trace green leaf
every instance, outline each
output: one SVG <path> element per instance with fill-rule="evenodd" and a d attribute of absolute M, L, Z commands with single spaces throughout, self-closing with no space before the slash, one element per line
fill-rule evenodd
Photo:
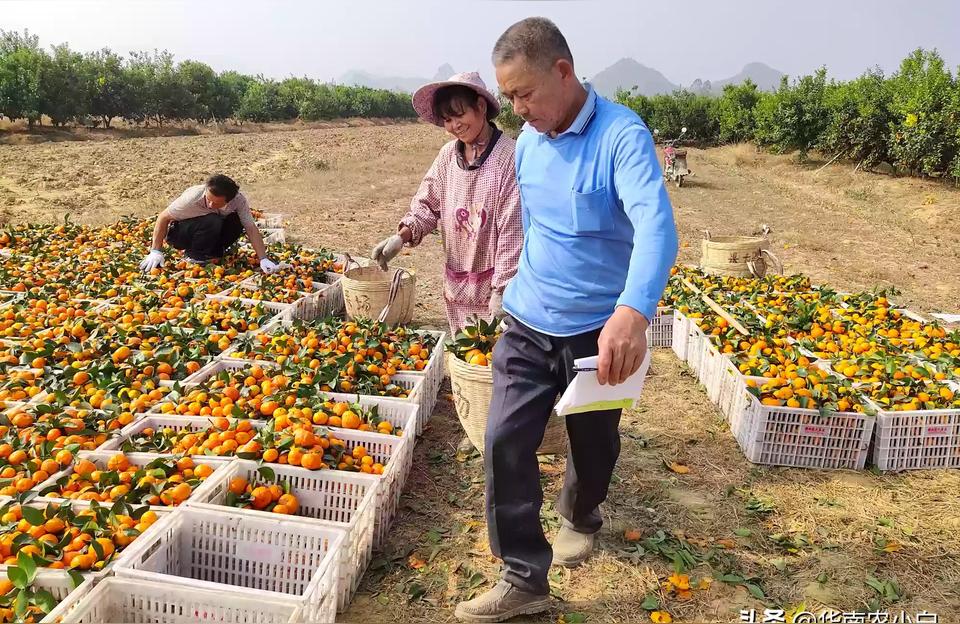
<path fill-rule="evenodd" d="M 20 591 L 17 595 L 14 605 L 14 610 L 19 620 L 22 620 L 29 605 L 30 592 L 25 591 Z"/>
<path fill-rule="evenodd" d="M 275 471 L 271 468 L 267 466 L 261 466 L 257 468 L 257 473 L 266 480 L 271 482 L 275 482 L 277 480 Z"/>
<path fill-rule="evenodd" d="M 23 518 L 27 520 L 30 525 L 35 526 L 39 526 L 45 523 L 46 519 L 42 510 L 33 507 L 23 506 L 21 508 Z"/>
<path fill-rule="evenodd" d="M 583 624 L 587 621 L 587 617 L 585 614 L 578 612 L 571 612 L 563 615 L 561 620 L 563 624 Z"/>
<path fill-rule="evenodd" d="M 115 516 L 119 515 L 123 515 L 126 510 L 126 504 L 122 501 L 117 501 L 112 507 L 110 513 Z"/>
<path fill-rule="evenodd" d="M 753 596 L 762 601 L 765 597 L 763 590 L 757 585 L 752 583 L 744 583 L 744 585 Z"/>
<path fill-rule="evenodd" d="M 426 595 L 427 591 L 423 586 L 418 583 L 412 583 L 408 588 L 408 602 L 412 603 L 413 602 L 419 601 L 422 597 Z"/>
<path fill-rule="evenodd" d="M 32 584 L 32 583 L 36 576 L 37 570 L 37 566 L 32 555 L 26 553 L 21 550 L 17 556 L 17 565 L 26 575 L 28 584 Z"/>
<path fill-rule="evenodd" d="M 660 602 L 657 596 L 653 594 L 647 594 L 641 604 L 641 608 L 650 611 L 658 610 L 660 607 Z"/>
<path fill-rule="evenodd" d="M 104 551 L 102 545 L 95 540 L 90 543 L 90 547 L 93 549 L 96 554 L 99 561 L 102 561 L 104 558 Z"/>
<path fill-rule="evenodd" d="M 879 594 L 883 594 L 885 590 L 884 584 L 873 576 L 871 575 L 866 578 L 865 583 Z"/>
<path fill-rule="evenodd" d="M 743 537 L 748 537 L 752 535 L 752 531 L 747 528 L 739 528 L 734 531 L 736 536 Z"/>
<path fill-rule="evenodd" d="M 50 613 L 57 606 L 59 602 L 49 591 L 42 589 L 37 589 L 34 594 L 34 603 L 42 609 L 46 613 Z"/>
<path fill-rule="evenodd" d="M 7 567 L 7 575 L 9 580 L 13 583 L 15 587 L 22 590 L 27 588 L 29 585 L 29 580 L 25 572 L 21 569 L 15 566 Z"/>

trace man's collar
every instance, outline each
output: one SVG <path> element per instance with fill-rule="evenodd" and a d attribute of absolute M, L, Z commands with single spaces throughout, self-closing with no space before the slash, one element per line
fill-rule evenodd
<path fill-rule="evenodd" d="M 596 92 L 590 83 L 585 83 L 583 85 L 587 92 L 587 97 L 583 106 L 577 116 L 568 129 L 558 135 L 559 136 L 570 133 L 578 134 L 582 134 L 590 120 L 591 120 L 596 110 L 597 96 Z"/>

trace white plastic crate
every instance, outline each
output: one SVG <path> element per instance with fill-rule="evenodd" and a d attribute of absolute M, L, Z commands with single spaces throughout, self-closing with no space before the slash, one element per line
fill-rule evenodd
<path fill-rule="evenodd" d="M 699 380 L 700 368 L 703 362 L 704 352 L 704 348 L 707 343 L 705 333 L 691 320 L 687 332 L 686 362 L 697 376 Z"/>
<path fill-rule="evenodd" d="M 95 450 L 100 451 L 118 451 L 122 449 L 124 443 L 147 428 L 160 429 L 168 428 L 174 431 L 188 430 L 193 431 L 204 431 L 212 426 L 209 417 L 198 416 L 194 417 L 154 414 L 148 413 L 146 415 L 121 429 L 117 436 L 106 441 Z M 250 420 L 254 427 L 263 426 L 259 421 Z M 205 459 L 209 456 L 195 456 L 193 457 Z"/>
<path fill-rule="evenodd" d="M 134 542 L 123 561 L 114 568 L 118 576 L 217 591 L 242 591 L 253 599 L 260 597 L 303 608 L 304 621 L 333 622 L 336 614 L 340 553 L 345 537 L 344 530 L 277 514 L 272 517 L 237 509 L 186 506 L 179 509 L 152 539 Z"/>
<path fill-rule="evenodd" d="M 729 423 L 731 412 L 736 401 L 737 394 L 745 391 L 745 377 L 739 370 L 734 360 L 728 357 L 724 357 L 724 361 L 717 371 L 716 378 L 716 383 L 718 387 L 718 396 L 716 402 L 720 410 L 727 418 Z"/>
<path fill-rule="evenodd" d="M 362 475 L 383 481 L 378 493 L 377 534 L 375 545 L 379 545 L 394 517 L 405 481 L 411 468 L 413 437 L 388 435 L 347 429 L 335 429 L 335 436 L 350 446 L 363 445 L 376 462 L 384 466 L 383 475 Z M 208 417 L 196 417 L 148 415 L 124 428 L 117 437 L 104 443 L 98 450 L 109 451 L 120 449 L 124 442 L 147 428 L 200 431 L 211 427 Z M 251 420 L 254 427 L 264 426 L 262 422 Z M 193 456 L 199 460 L 208 456 Z"/>
<path fill-rule="evenodd" d="M 343 429 L 337 429 L 337 437 L 352 446 L 362 444 L 375 461 L 384 465 L 383 475 L 367 475 L 363 473 L 349 473 L 382 480 L 378 493 L 378 508 L 375 523 L 375 537 L 374 546 L 378 547 L 382 545 L 397 510 L 401 494 L 412 465 L 414 437 L 403 437 Z"/>
<path fill-rule="evenodd" d="M 762 405 L 754 395 L 748 394 L 746 408 L 734 433 L 741 448 L 750 462 L 767 465 L 832 469 L 843 468 L 861 470 L 865 465 L 876 419 L 866 414 L 853 412 L 822 415 L 816 410 Z"/>
<path fill-rule="evenodd" d="M 92 572 L 82 572 L 81 575 L 85 581 L 91 581 L 95 582 L 107 575 L 130 554 L 132 548 L 142 540 L 151 540 L 160 532 L 173 515 L 169 510 L 164 509 L 156 512 L 158 517 L 157 521 L 121 551 L 116 554 L 111 562 L 106 565 L 103 570 Z M 64 601 L 74 590 L 74 583 L 67 570 L 62 569 L 38 568 L 35 579 L 35 584 L 50 592 L 56 600 Z M 44 509 L 49 504 L 68 505 L 75 509 L 90 508 L 90 503 L 83 501 L 57 501 L 41 498 L 36 498 L 25 505 L 39 509 Z M 0 578 L 7 578 L 8 565 L 0 564 Z M 99 505 L 109 507 L 106 502 Z M 140 506 L 132 506 L 136 509 Z"/>
<path fill-rule="evenodd" d="M 340 402 L 359 403 L 361 407 L 369 409 L 375 407 L 380 418 L 388 421 L 395 429 L 401 428 L 403 437 L 409 438 L 411 443 L 408 450 L 411 456 L 411 461 L 417 430 L 417 425 L 420 419 L 421 406 L 412 402 L 373 396 L 338 393 L 321 393 L 331 401 Z M 336 431 L 353 431 L 353 430 L 336 427 L 328 427 Z"/>
<path fill-rule="evenodd" d="M 877 426 L 870 462 L 882 471 L 899 471 L 903 470 L 960 468 L 960 410 L 946 410 L 890 411 L 877 409 Z"/>
<path fill-rule="evenodd" d="M 285 229 L 282 227 L 266 227 L 261 230 L 264 242 L 267 245 L 278 244 L 282 244 L 286 242 L 285 233 Z"/>
<path fill-rule="evenodd" d="M 226 477 L 227 471 L 223 469 L 233 460 L 214 456 L 194 460 L 196 464 L 204 463 L 209 465 L 215 471 L 195 488 L 188 500 L 199 502 L 207 502 L 220 481 Z M 62 502 L 77 499 L 67 499 L 60 496 L 55 492 L 47 494 L 42 494 L 45 489 L 55 486 L 58 480 L 73 474 L 75 462 L 65 469 L 53 474 L 47 480 L 31 489 L 47 499 Z M 109 459 L 120 451 L 81 451 L 76 455 L 76 460 L 85 459 L 91 461 L 101 470 L 105 470 Z M 143 467 L 162 456 L 150 453 L 124 453 L 132 466 Z M 150 506 L 153 510 L 158 512 L 171 509 L 166 506 Z M 130 503 L 136 508 L 143 503 Z M 103 502 L 102 505 L 109 505 L 113 503 Z"/>
<path fill-rule="evenodd" d="M 295 304 L 293 317 L 306 321 L 342 314 L 345 308 L 341 279 L 342 274 L 328 272 L 324 274 L 325 282 L 325 287 L 316 294 L 305 298 Z"/>
<path fill-rule="evenodd" d="M 265 228 L 282 228 L 283 226 L 284 213 L 267 212 L 263 212 L 261 217 L 256 220 L 257 224 Z"/>
<path fill-rule="evenodd" d="M 58 605 L 39 622 L 42 624 L 58 624 L 62 622 L 72 622 L 76 621 L 73 617 L 73 610 L 80 600 L 87 595 L 94 588 L 94 581 L 91 579 L 87 579 L 74 589 L 69 590 L 66 596 L 58 599 Z M 35 591 L 39 589 L 50 591 L 53 595 L 52 589 L 59 589 L 59 587 L 47 587 L 37 578 L 32 586 Z"/>
<path fill-rule="evenodd" d="M 376 396 L 341 393 L 326 392 L 319 393 L 333 401 L 356 403 L 368 408 L 376 406 L 380 417 L 390 422 L 394 427 L 403 429 L 404 434 L 413 437 L 419 432 L 421 405 L 411 400 Z M 259 366 L 266 369 L 275 369 L 278 365 L 274 363 L 228 358 L 224 358 L 212 362 L 196 373 L 189 384 L 184 384 L 188 389 L 204 383 L 224 371 L 244 370 L 254 366 Z M 412 374 L 403 374 L 402 380 L 414 385 L 424 377 Z M 149 410 L 148 414 L 161 414 L 162 401 Z M 167 416 L 180 416 L 176 414 L 167 414 Z M 252 419 L 265 421 L 269 419 Z M 330 427 L 338 430 L 342 428 Z M 318 395 L 317 400 L 321 400 Z"/>
<path fill-rule="evenodd" d="M 300 608 L 286 600 L 276 600 L 260 595 L 252 595 L 247 592 L 223 589 L 216 590 L 121 577 L 111 577 L 103 580 L 73 605 L 65 621 L 80 624 L 104 624 L 112 622 L 125 622 L 135 624 L 178 624 L 188 622 L 215 622 L 219 624 L 291 624 L 305 621 Z"/>
<path fill-rule="evenodd" d="M 380 480 L 361 475 L 332 470 L 308 471 L 295 466 L 269 465 L 278 480 L 284 482 L 298 501 L 297 517 L 319 521 L 344 530 L 346 534 L 344 546 L 341 550 L 338 606 L 342 611 L 349 603 L 371 559 L 377 507 L 377 497 Z M 257 473 L 260 463 L 244 460 L 237 460 L 230 465 L 228 478 L 218 484 L 208 504 L 225 506 L 230 480 L 235 477 L 241 477 L 252 483 L 271 483 Z M 271 512 L 250 510 L 254 513 L 275 517 Z"/>
<path fill-rule="evenodd" d="M 677 310 L 673 310 L 673 338 L 672 349 L 681 361 L 686 361 L 687 339 L 687 334 L 690 324 L 690 319 Z"/>
<path fill-rule="evenodd" d="M 651 348 L 671 348 L 673 344 L 674 320 L 673 309 L 668 307 L 658 307 L 655 317 L 651 320 L 648 330 L 648 346 Z"/>
<path fill-rule="evenodd" d="M 710 400 L 715 403 L 719 404 L 720 388 L 720 380 L 719 376 L 725 362 L 730 360 L 721 354 L 712 342 L 709 337 L 704 336 L 699 340 L 703 341 L 700 347 L 701 356 L 697 372 L 698 381 L 703 385 Z"/>
<path fill-rule="evenodd" d="M 266 309 L 273 312 L 270 318 L 257 329 L 247 334 L 257 334 L 264 331 L 264 327 L 284 313 L 289 313 L 292 308 L 292 304 L 259 300 L 222 294 L 227 292 L 231 292 L 238 287 L 244 288 L 244 282 L 239 283 L 232 285 L 220 293 L 205 296 L 205 300 L 227 302 L 239 301 L 246 306 L 254 307 L 261 305 Z"/>
<path fill-rule="evenodd" d="M 445 373 L 444 343 L 446 342 L 446 333 L 440 331 L 416 330 L 416 334 L 428 335 L 434 338 L 436 342 L 431 351 L 430 357 L 423 371 L 403 373 L 412 375 L 423 376 L 423 383 L 417 392 L 418 403 L 420 407 L 416 432 L 419 436 L 424 426 L 431 418 Z"/>

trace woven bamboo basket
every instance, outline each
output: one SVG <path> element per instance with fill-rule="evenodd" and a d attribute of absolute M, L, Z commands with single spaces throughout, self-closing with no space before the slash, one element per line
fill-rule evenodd
<path fill-rule="evenodd" d="M 409 323 L 413 319 L 415 305 L 416 283 L 415 275 L 405 269 L 399 268 L 392 272 L 386 272 L 375 266 L 352 268 L 345 271 L 341 280 L 345 308 L 348 318 L 373 318 L 390 325 Z"/>
<path fill-rule="evenodd" d="M 782 263 L 769 250 L 768 229 L 765 225 L 761 236 L 712 236 L 709 230 L 705 231 L 705 237 L 702 242 L 701 268 L 707 273 L 723 276 L 740 277 L 763 277 L 769 268 L 775 268 L 779 274 L 783 271 Z"/>
<path fill-rule="evenodd" d="M 482 454 L 484 450 L 484 440 L 488 414 L 493 392 L 493 374 L 492 367 L 471 365 L 449 353 L 447 356 L 453 396 L 458 417 L 465 432 L 471 442 Z M 541 454 L 565 454 L 567 442 L 565 420 L 553 414 L 549 420 L 543 440 L 537 452 Z"/>

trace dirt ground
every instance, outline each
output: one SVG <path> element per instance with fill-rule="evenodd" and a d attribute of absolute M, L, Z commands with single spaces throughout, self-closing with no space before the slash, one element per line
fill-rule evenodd
<path fill-rule="evenodd" d="M 537 622 L 649 622 L 644 606 L 656 598 L 677 622 L 739 621 L 740 610 L 775 608 L 939 613 L 941 622 L 953 621 L 960 610 L 960 473 L 943 471 L 881 476 L 868 472 L 829 472 L 757 467 L 744 460 L 723 419 L 671 351 L 655 353 L 655 370 L 639 408 L 623 416 L 623 450 L 608 500 L 598 554 L 576 571 L 556 570 L 550 576 L 557 607 Z M 209 172 L 222 171 L 236 177 L 256 208 L 286 213 L 289 239 L 366 255 L 373 244 L 393 229 L 445 137 L 439 130 L 420 124 L 0 146 L 0 221 L 58 220 L 68 213 L 75 222 L 105 223 L 126 212 L 149 216 Z M 694 175 L 682 189 L 670 188 L 682 240 L 681 261 L 697 262 L 702 230 L 723 234 L 750 233 L 766 223 L 773 229 L 774 249 L 788 269 L 847 290 L 894 285 L 902 291 L 899 301 L 920 311 L 960 311 L 960 190 L 936 182 L 855 172 L 850 164 L 797 163 L 792 157 L 761 154 L 746 145 L 687 152 Z M 387 551 L 377 554 L 344 621 L 451 621 L 455 603 L 482 590 L 497 578 L 497 563 L 490 557 L 483 518 L 483 470 L 479 458 L 458 456 L 459 426 L 446 390 L 422 439 Z M 418 321 L 431 327 L 444 325 L 440 299 L 441 247 L 436 236 L 400 259 L 418 272 Z M 660 584 L 674 571 L 669 554 L 679 551 L 700 563 L 690 575 L 696 584 L 689 597 L 666 592 Z M 550 533 L 559 525 L 552 503 L 562 478 L 563 459 L 541 465 L 546 493 L 543 520 Z M 690 467 L 681 474 L 667 468 L 674 461 Z M 650 540 L 626 541 L 627 530 Z"/>

